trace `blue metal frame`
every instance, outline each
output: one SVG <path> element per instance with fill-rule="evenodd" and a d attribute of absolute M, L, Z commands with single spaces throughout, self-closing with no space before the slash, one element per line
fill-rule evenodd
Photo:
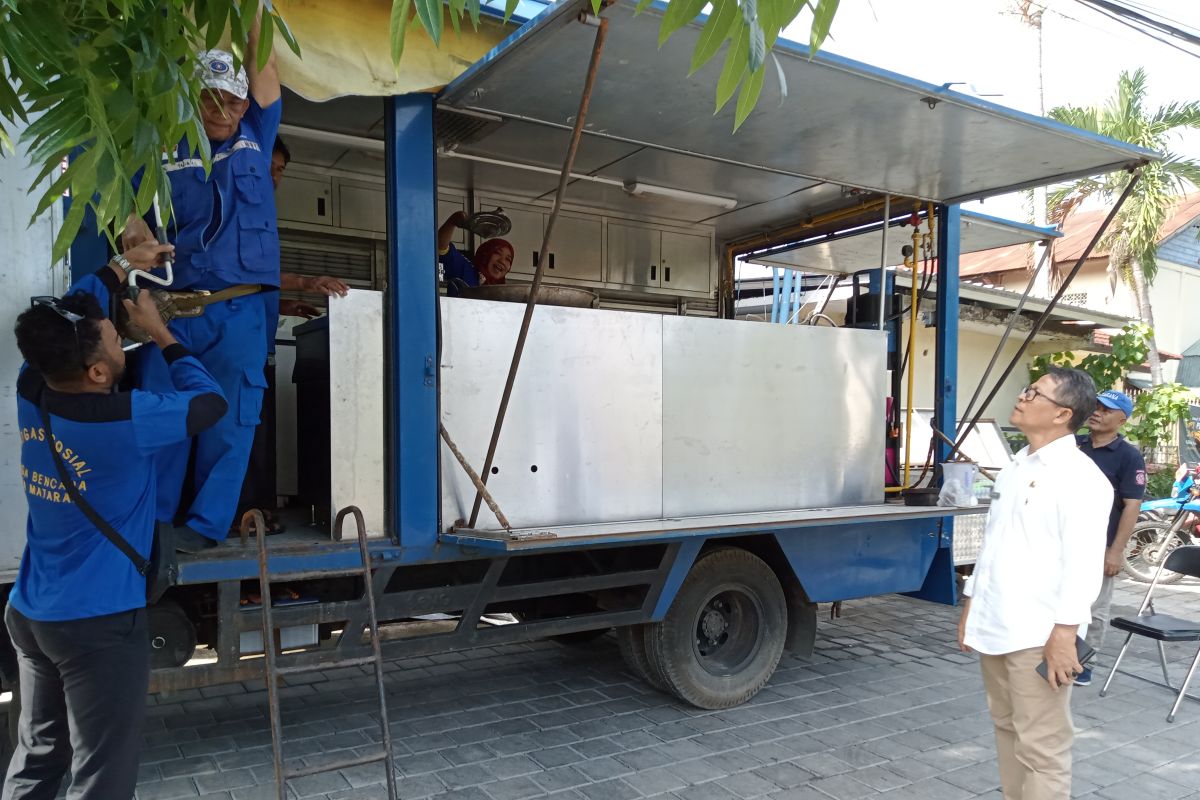
<path fill-rule="evenodd" d="M 388 340 L 392 379 L 390 427 L 393 530 L 400 545 L 422 549 L 436 546 L 439 527 L 439 466 L 437 380 L 437 331 L 436 162 L 434 132 L 434 95 L 412 94 L 388 99 L 385 120 L 389 272 L 388 309 L 390 313 Z"/>

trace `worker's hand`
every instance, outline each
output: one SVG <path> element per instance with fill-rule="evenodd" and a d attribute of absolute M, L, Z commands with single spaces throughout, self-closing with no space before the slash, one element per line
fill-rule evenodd
<path fill-rule="evenodd" d="M 958 646 L 960 651 L 966 653 L 973 652 L 971 648 L 965 644 L 965 637 L 970 606 L 970 600 L 968 597 L 964 602 L 963 610 L 962 610 L 958 626 L 957 640 Z"/>
<path fill-rule="evenodd" d="M 279 314 L 285 316 L 296 316 L 311 319 L 321 314 L 321 309 L 302 301 L 289 299 L 282 299 L 279 303 Z"/>
<path fill-rule="evenodd" d="M 453 225 L 458 228 L 463 228 L 468 218 L 464 211 L 455 211 L 446 221 L 447 223 Z"/>
<path fill-rule="evenodd" d="M 1118 575 L 1123 568 L 1125 563 L 1124 548 L 1118 550 L 1114 547 L 1110 547 L 1105 551 L 1104 568 L 1104 576 L 1111 577 Z"/>
<path fill-rule="evenodd" d="M 138 298 L 136 303 L 126 298 L 122 301 L 131 323 L 145 331 L 155 343 L 162 347 L 174 341 L 163 320 L 157 304 L 151 291 L 144 289 L 138 292 Z"/>
<path fill-rule="evenodd" d="M 1053 630 L 1043 649 L 1043 657 L 1047 665 L 1047 680 L 1053 690 L 1073 684 L 1075 677 L 1083 670 L 1083 666 L 1079 663 L 1075 646 L 1076 630 L 1074 626 L 1056 625 Z"/>
<path fill-rule="evenodd" d="M 126 226 L 121 235 L 122 248 L 128 258 L 128 251 L 148 241 L 155 242 L 156 238 L 143 218 L 132 213 L 127 220 Z"/>
<path fill-rule="evenodd" d="M 330 296 L 345 296 L 351 288 L 343 281 L 331 276 L 309 276 L 302 278 L 302 291 Z"/>
<path fill-rule="evenodd" d="M 173 244 L 161 244 L 152 238 L 126 250 L 122 255 L 136 268 L 142 270 L 148 270 L 162 265 L 169 258 L 173 258 L 175 249 Z"/>

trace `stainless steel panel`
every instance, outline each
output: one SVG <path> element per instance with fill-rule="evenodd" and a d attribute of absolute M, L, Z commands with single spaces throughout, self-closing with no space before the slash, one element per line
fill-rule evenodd
<path fill-rule="evenodd" d="M 276 194 L 277 216 L 282 221 L 293 221 L 314 224 L 333 225 L 334 215 L 330 179 L 298 174 L 288 174 L 282 191 Z"/>
<path fill-rule="evenodd" d="M 882 242 L 880 230 L 876 229 L 771 254 L 751 261 L 756 263 L 815 272 L 847 274 L 879 266 Z M 960 239 L 960 252 L 965 254 L 1014 245 L 1062 237 L 1060 232 L 963 210 L 961 214 Z M 911 229 L 897 222 L 889 231 L 888 248 L 888 267 L 903 264 L 901 248 L 911 245 Z"/>
<path fill-rule="evenodd" d="M 493 210 L 499 206 L 512 221 L 512 230 L 503 238 L 513 244 L 514 254 L 512 272 L 518 274 L 533 275 L 535 265 L 534 254 L 541 248 L 544 231 L 544 216 L 541 209 L 516 205 L 508 202 L 486 197 L 476 197 L 476 210 Z"/>
<path fill-rule="evenodd" d="M 700 155 L 845 185 L 949 202 L 1008 192 L 1017 187 L 1104 172 L 1154 156 L 1149 151 L 1095 136 L 976 98 L 822 52 L 813 57 L 795 42 L 779 41 L 775 51 L 788 86 L 798 89 L 782 99 L 778 80 L 768 79 L 758 106 L 735 135 L 730 135 L 735 110 L 731 104 L 713 115 L 711 93 L 722 64 L 713 59 L 686 82 L 673 77 L 686 73 L 702 27 L 697 21 L 683 27 L 659 48 L 657 38 L 662 11 L 653 7 L 636 16 L 634 4 L 613 4 L 603 12 L 609 23 L 604 79 L 595 85 L 589 110 L 588 131 L 656 147 L 685 149 Z M 578 89 L 585 74 L 594 30 L 568 22 L 584 4 L 557 3 L 521 32 L 450 84 L 440 98 L 443 103 L 567 128 L 578 107 Z M 711 192 L 715 187 L 703 177 L 683 180 L 676 188 Z M 845 196 L 838 205 L 852 207 L 859 199 Z"/>
<path fill-rule="evenodd" d="M 662 316 L 540 306 L 535 312 L 489 485 L 503 511 L 516 527 L 657 518 L 662 516 Z M 444 425 L 476 470 L 481 469 L 523 311 L 522 305 L 442 297 L 441 408 Z M 450 451 L 443 445 L 441 457 L 441 505 L 443 526 L 468 516 L 475 490 Z M 484 506 L 478 528 L 497 528 L 497 522 Z"/>
<path fill-rule="evenodd" d="M 712 292 L 713 288 L 713 273 L 714 251 L 711 237 L 663 231 L 661 242 L 661 256 L 660 263 L 662 287 L 686 291 Z"/>
<path fill-rule="evenodd" d="M 346 229 L 371 231 L 385 233 L 387 228 L 386 217 L 386 201 L 384 189 L 379 185 L 338 180 L 337 185 L 337 206 L 339 227 Z"/>
<path fill-rule="evenodd" d="M 553 258 L 547 265 L 545 277 L 555 279 L 574 279 L 600 282 L 603 278 L 602 246 L 603 242 L 602 225 L 600 217 L 585 217 L 561 213 L 555 224 L 550 250 Z"/>
<path fill-rule="evenodd" d="M 385 496 L 386 489 L 384 403 L 384 349 L 383 293 L 352 289 L 347 296 L 329 298 L 330 401 L 331 425 L 331 505 L 334 512 L 349 505 L 357 505 L 363 512 L 369 536 L 386 537 Z M 350 537 L 355 534 L 352 526 L 345 531 Z"/>
<path fill-rule="evenodd" d="M 883 491 L 885 396 L 886 391 L 885 336 L 882 332 L 677 317 L 663 317 L 663 411 L 664 513 L 668 516 L 748 512 L 878 503 Z"/>
<path fill-rule="evenodd" d="M 624 225 L 609 222 L 607 233 L 607 271 L 606 280 L 610 282 L 641 286 L 659 286 L 660 282 L 659 262 L 661 258 L 661 235 L 659 231 L 649 228 Z"/>
<path fill-rule="evenodd" d="M 437 225 L 441 225 L 452 215 L 457 212 L 465 212 L 465 200 L 460 197 L 455 197 L 439 194 L 437 209 Z M 466 245 L 466 232 L 461 228 L 456 228 L 451 242 L 461 249 Z"/>

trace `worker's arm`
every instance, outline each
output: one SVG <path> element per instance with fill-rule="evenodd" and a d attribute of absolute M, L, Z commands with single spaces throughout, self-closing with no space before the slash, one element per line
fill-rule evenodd
<path fill-rule="evenodd" d="M 280 272 L 280 289 L 290 291 L 298 291 L 329 296 L 345 296 L 351 287 L 343 281 L 331 276 L 304 276 L 288 272 Z"/>
<path fill-rule="evenodd" d="M 461 211 L 457 211 L 448 218 L 441 226 L 438 230 L 438 250 L 439 254 L 445 253 L 451 245 L 456 229 L 460 228 L 466 222 L 466 217 L 465 213 Z"/>
<path fill-rule="evenodd" d="M 1125 550 L 1130 539 L 1140 512 L 1141 500 L 1126 498 L 1123 502 L 1123 508 L 1118 524 L 1113 544 L 1106 550 L 1104 569 L 1105 576 L 1111 577 L 1119 574 L 1124 565 L 1125 559 Z"/>
<path fill-rule="evenodd" d="M 971 600 L 969 596 L 965 596 L 963 602 L 963 606 L 958 627 L 958 645 L 961 652 L 971 652 L 971 648 L 965 644 L 966 627 L 970 609 Z"/>
<path fill-rule="evenodd" d="M 281 89 L 276 59 L 274 46 L 262 70 L 258 70 L 258 50 L 261 29 L 262 7 L 260 7 L 250 31 L 244 66 L 246 70 L 250 92 L 259 107 L 265 109 L 280 99 Z"/>

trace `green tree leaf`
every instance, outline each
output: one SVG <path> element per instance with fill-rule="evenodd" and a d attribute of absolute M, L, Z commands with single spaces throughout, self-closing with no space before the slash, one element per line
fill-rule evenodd
<path fill-rule="evenodd" d="M 417 15 L 420 22 L 435 44 L 439 44 L 443 25 L 443 5 L 442 0 L 414 0 Z"/>
<path fill-rule="evenodd" d="M 735 132 L 743 124 L 757 103 L 763 87 L 765 72 L 765 63 L 749 76 L 742 86 L 737 102 L 734 128 Z"/>
<path fill-rule="evenodd" d="M 740 19 L 737 0 L 714 0 L 712 13 L 707 19 L 693 53 L 689 75 L 693 74 L 712 58 L 718 51 L 733 29 L 736 20 Z"/>
<path fill-rule="evenodd" d="M 408 23 L 411 17 L 410 9 L 412 0 L 394 0 L 390 17 L 390 28 L 391 56 L 394 65 L 398 67 L 402 56 Z"/>
<path fill-rule="evenodd" d="M 740 15 L 738 15 L 730 33 L 731 41 L 721 74 L 718 80 L 716 99 L 716 110 L 718 113 L 732 97 L 747 70 L 748 30 Z"/>
<path fill-rule="evenodd" d="M 810 48 L 813 54 L 820 49 L 830 32 L 834 18 L 837 12 L 840 0 L 816 0 L 816 4 L 813 9 L 813 21 L 810 31 Z"/>
<path fill-rule="evenodd" d="M 660 24 L 657 44 L 661 47 L 672 34 L 695 19 L 707 4 L 709 0 L 675 0 L 668 5 Z"/>

